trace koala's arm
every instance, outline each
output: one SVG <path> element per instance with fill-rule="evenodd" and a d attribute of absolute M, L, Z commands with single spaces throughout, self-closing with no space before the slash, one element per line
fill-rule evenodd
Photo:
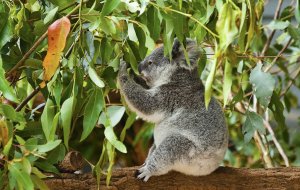
<path fill-rule="evenodd" d="M 134 109 L 134 111 L 138 111 L 142 113 L 143 114 L 151 114 L 158 109 L 159 103 L 159 102 L 156 97 L 150 90 L 145 87 L 147 87 L 145 83 L 141 82 L 142 84 L 137 83 L 135 80 L 143 80 L 136 77 L 134 81 L 133 78 L 134 77 L 130 77 L 127 71 L 127 67 L 125 62 L 124 62 L 122 63 L 121 63 L 119 72 L 118 76 L 118 80 L 120 85 L 121 90 L 126 99 L 126 101 L 130 107 Z"/>

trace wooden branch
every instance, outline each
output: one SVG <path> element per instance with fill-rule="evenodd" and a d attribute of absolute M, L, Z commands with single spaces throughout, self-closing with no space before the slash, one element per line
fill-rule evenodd
<path fill-rule="evenodd" d="M 192 176 L 188 176 L 175 172 L 171 172 L 165 175 L 152 177 L 146 183 L 135 178 L 135 172 L 138 167 L 134 167 L 130 168 L 123 168 L 114 170 L 110 186 L 106 186 L 104 177 L 101 180 L 100 190 L 137 190 L 141 189 L 152 190 L 171 190 L 175 189 L 188 190 L 213 190 L 218 189 L 222 190 L 229 189 L 262 189 L 266 190 L 277 189 L 300 189 L 300 168 L 287 168 L 257 169 L 237 168 L 221 167 L 211 174 L 207 176 L 196 177 Z M 83 174 L 79 175 L 73 174 L 62 174 L 61 178 L 47 178 L 45 181 L 49 188 L 55 190 L 74 190 L 97 189 L 97 184 L 95 178 L 90 174 Z"/>
<path fill-rule="evenodd" d="M 30 92 L 32 93 L 30 94 L 17 106 L 15 110 L 18 111 L 20 111 L 33 97 L 39 92 L 40 88 L 39 86 L 35 88 L 34 91 Z"/>

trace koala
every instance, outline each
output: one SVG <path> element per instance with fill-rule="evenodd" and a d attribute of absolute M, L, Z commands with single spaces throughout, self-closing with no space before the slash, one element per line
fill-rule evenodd
<path fill-rule="evenodd" d="M 188 39 L 186 41 L 186 49 L 189 61 L 187 62 L 182 45 L 176 38 L 172 48 L 171 58 L 164 56 L 164 48 L 163 46 L 156 49 L 138 65 L 139 76 L 128 74 L 127 67 L 125 62 L 121 63 L 118 75 L 118 82 L 120 86 L 120 90 L 129 108 L 144 120 L 155 123 L 154 134 L 154 143 L 149 152 L 144 164 L 137 172 L 137 178 L 147 181 L 152 176 L 156 176 L 165 174 L 172 170 L 186 174 L 196 176 L 207 175 L 215 170 L 223 159 L 228 145 L 228 130 L 225 121 L 224 114 L 220 105 L 216 99 L 212 98 L 206 110 L 204 99 L 204 87 L 198 75 L 197 64 L 200 54 L 200 50 L 195 41 Z"/>

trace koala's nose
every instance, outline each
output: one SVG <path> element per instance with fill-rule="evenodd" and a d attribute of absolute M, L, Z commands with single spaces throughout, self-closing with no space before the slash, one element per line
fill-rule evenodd
<path fill-rule="evenodd" d="M 144 68 L 142 63 L 139 63 L 138 68 L 139 73 L 141 73 Z"/>

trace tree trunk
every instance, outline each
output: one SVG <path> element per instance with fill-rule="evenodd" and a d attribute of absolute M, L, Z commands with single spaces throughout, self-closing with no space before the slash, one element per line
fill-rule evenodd
<path fill-rule="evenodd" d="M 146 183 L 135 178 L 135 172 L 138 167 L 133 167 L 114 170 L 109 187 L 105 185 L 105 178 L 101 178 L 100 190 L 136 190 L 140 189 L 151 190 L 151 189 L 158 190 L 171 190 L 175 189 L 184 190 L 203 190 L 242 189 L 249 189 L 253 190 L 260 189 L 268 190 L 283 189 L 300 189 L 300 168 L 284 168 L 262 169 L 231 168 L 227 167 L 221 167 L 211 174 L 207 176 L 193 177 L 195 176 L 188 176 L 175 172 L 171 172 L 165 175 L 152 177 Z M 72 190 L 97 189 L 97 183 L 94 177 L 90 174 L 79 174 L 81 175 L 63 173 L 60 178 L 49 178 L 45 181 L 49 188 L 55 190 Z"/>

